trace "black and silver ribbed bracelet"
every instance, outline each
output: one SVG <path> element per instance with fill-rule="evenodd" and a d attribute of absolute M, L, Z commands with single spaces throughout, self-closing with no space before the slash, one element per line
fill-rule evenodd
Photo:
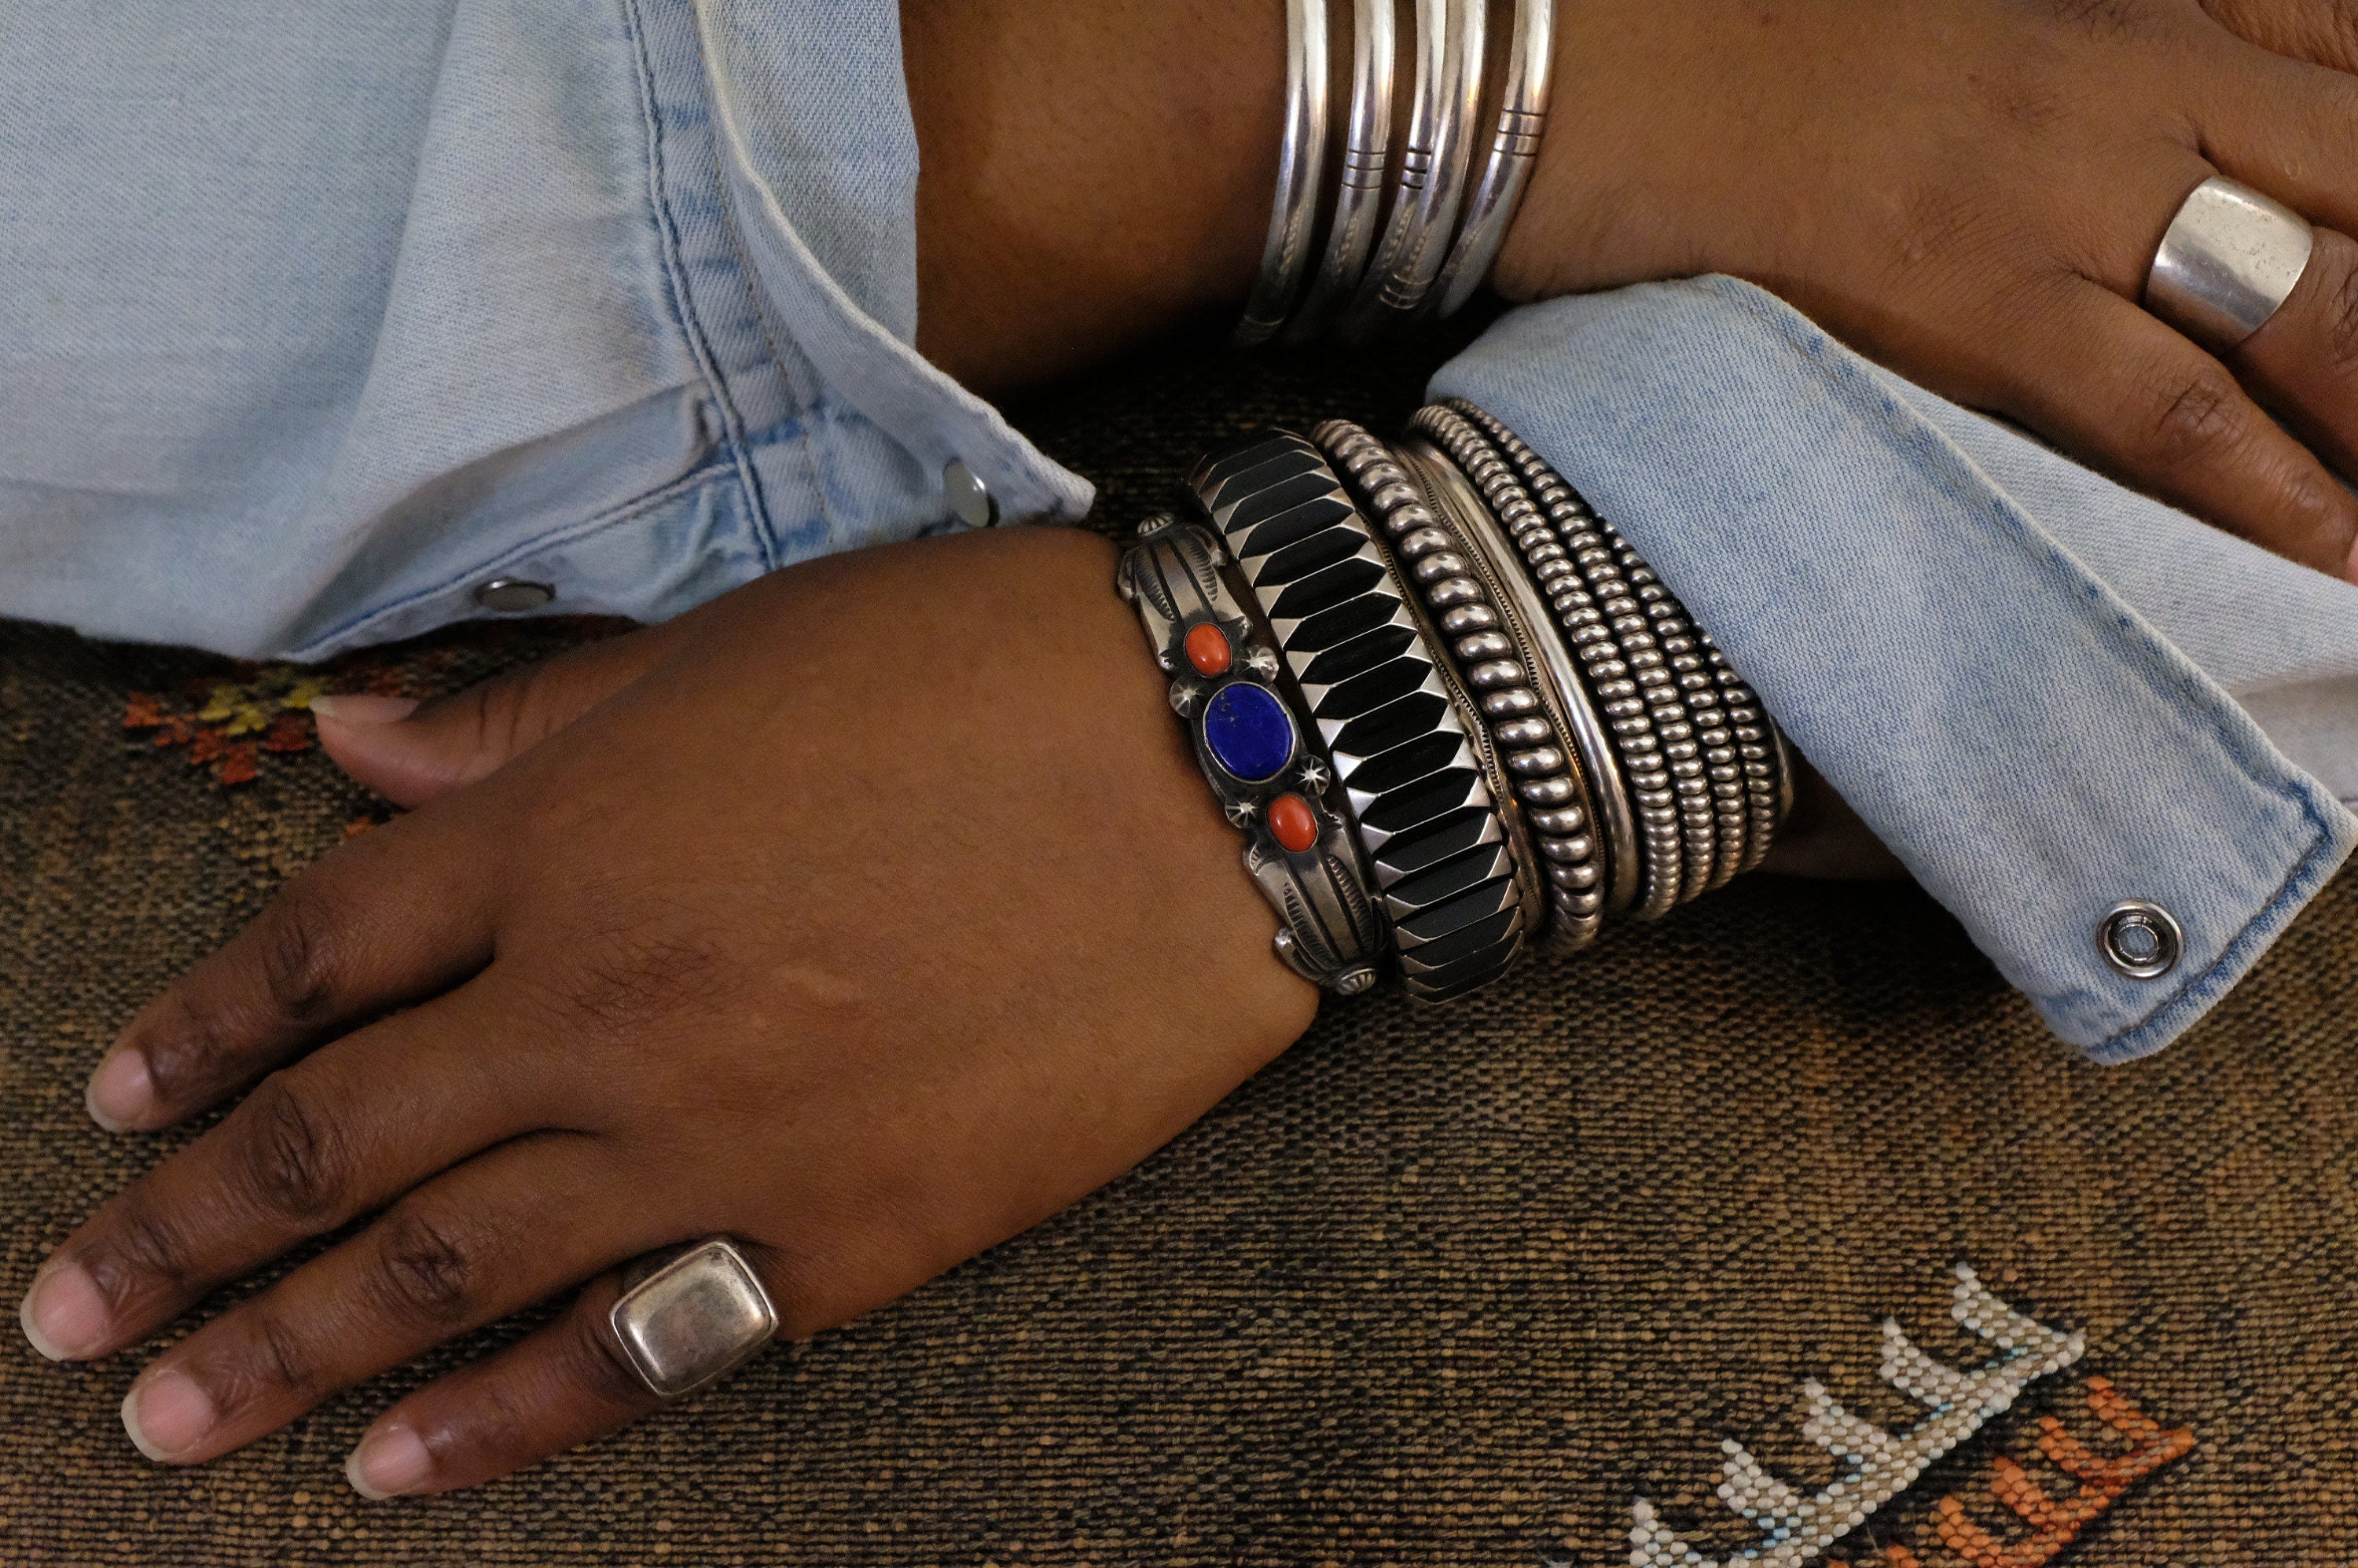
<path fill-rule="evenodd" d="M 1524 830 L 1498 786 L 1495 746 L 1436 644 L 1436 635 L 1394 575 L 1382 548 L 1338 476 L 1313 444 L 1289 433 L 1256 438 L 1205 459 L 1189 481 L 1216 530 L 1224 537 L 1327 745 L 1393 933 L 1406 989 L 1420 1000 L 1443 1000 L 1494 980 L 1512 964 L 1542 920 L 1538 874 L 1516 839 Z"/>
<path fill-rule="evenodd" d="M 1446 487 L 1463 477 L 1446 464 L 1420 464 L 1414 477 L 1402 465 L 1415 460 L 1407 445 L 1395 450 L 1356 424 L 1336 419 L 1315 427 L 1312 436 L 1350 481 L 1390 544 L 1402 576 L 1413 582 L 1500 751 L 1515 802 L 1528 825 L 1549 887 L 1550 914 L 1544 943 L 1550 952 L 1572 951 L 1592 941 L 1603 924 L 1606 854 L 1597 840 L 1595 806 L 1584 771 L 1574 758 L 1579 742 L 1561 687 L 1569 669 L 1559 642 L 1517 597 L 1520 577 L 1501 575 L 1494 562 L 1497 547 L 1471 536 L 1489 523 L 1478 497 L 1452 497 Z"/>

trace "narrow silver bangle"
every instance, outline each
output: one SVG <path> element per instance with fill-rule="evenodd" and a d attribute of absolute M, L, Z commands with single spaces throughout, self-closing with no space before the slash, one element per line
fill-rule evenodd
<path fill-rule="evenodd" d="M 1379 228 L 1391 146 L 1397 40 L 1394 0 L 1353 0 L 1355 17 L 1352 95 L 1326 247 L 1308 295 L 1285 336 L 1290 343 L 1308 342 L 1325 332 L 1362 281 Z"/>
<path fill-rule="evenodd" d="M 1483 174 L 1473 194 L 1462 229 L 1434 289 L 1438 316 L 1446 317 L 1462 308 L 1487 277 L 1517 211 L 1533 168 L 1544 131 L 1551 95 L 1555 0 L 1518 0 L 1507 76 Z"/>
<path fill-rule="evenodd" d="M 1358 341 L 1418 312 L 1445 261 L 1468 170 L 1483 70 L 1488 0 L 1416 0 L 1416 65 L 1414 95 L 1402 166 L 1381 245 L 1344 319 L 1345 338 Z"/>
<path fill-rule="evenodd" d="M 1266 342 L 1282 328 L 1299 293 L 1312 252 L 1329 126 L 1326 0 L 1287 0 L 1286 121 L 1281 144 L 1271 223 L 1259 276 L 1233 339 L 1243 347 Z"/>
<path fill-rule="evenodd" d="M 1442 532 L 1456 546 L 1464 568 L 1484 589 L 1478 603 L 1490 611 L 1491 626 L 1458 639 L 1454 647 L 1514 778 L 1514 789 L 1541 859 L 1552 914 L 1542 949 L 1559 955 L 1585 947 L 1602 929 L 1606 860 L 1575 720 L 1563 699 L 1560 680 L 1570 675 L 1569 661 L 1518 559 L 1484 498 L 1445 450 L 1412 437 L 1395 445 L 1398 460 L 1429 492 Z M 1428 563 L 1443 563 L 1446 550 L 1429 553 L 1410 570 L 1422 583 L 1429 580 Z M 1415 545 L 1413 534 L 1397 541 L 1403 556 Z M 1436 617 L 1446 622 L 1455 607 Z"/>

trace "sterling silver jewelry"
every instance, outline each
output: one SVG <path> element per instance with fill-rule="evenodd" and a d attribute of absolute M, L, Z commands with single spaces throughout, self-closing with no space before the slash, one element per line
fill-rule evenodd
<path fill-rule="evenodd" d="M 1411 317 L 1421 308 L 1444 264 L 1469 166 L 1483 67 L 1488 0 L 1416 0 L 1416 74 L 1405 153 L 1380 248 L 1343 321 L 1345 337 L 1362 340 L 1390 321 Z"/>
<path fill-rule="evenodd" d="M 1352 90 L 1338 180 L 1325 251 L 1307 297 L 1286 336 L 1289 342 L 1309 341 L 1328 330 L 1337 310 L 1352 297 L 1364 276 L 1379 222 L 1391 141 L 1397 45 L 1394 0 L 1353 0 L 1355 17 Z"/>
<path fill-rule="evenodd" d="M 1504 974 L 1536 934 L 1543 905 L 1521 826 L 1503 788 L 1488 737 L 1423 618 L 1339 477 L 1313 443 L 1282 431 L 1212 454 L 1196 466 L 1189 482 L 1263 612 L 1328 750 L 1395 940 L 1405 987 L 1412 998 L 1435 1001 L 1463 994 Z"/>
<path fill-rule="evenodd" d="M 1327 0 L 1287 0 L 1288 37 L 1286 80 L 1287 114 L 1281 146 L 1271 219 L 1259 276 L 1234 339 L 1248 347 L 1267 341 L 1283 326 L 1299 293 L 1312 253 L 1329 126 L 1328 83 Z"/>
<path fill-rule="evenodd" d="M 1540 149 L 1551 95 L 1555 0 L 1515 0 L 1515 23 L 1507 72 L 1484 171 L 1468 205 L 1465 222 L 1434 290 L 1439 316 L 1447 317 L 1464 306 L 1488 276 L 1519 206 Z"/>
<path fill-rule="evenodd" d="M 1476 490 L 1493 528 L 1484 535 L 1505 600 L 1523 620 L 1541 653 L 1541 693 L 1551 695 L 1574 748 L 1591 801 L 1604 880 L 1601 914 L 1621 913 L 1636 903 L 1643 873 L 1636 808 L 1607 725 L 1589 694 L 1576 654 L 1588 644 L 1613 645 L 1600 621 L 1589 627 L 1586 642 L 1576 645 L 1563 633 L 1552 598 L 1563 591 L 1580 591 L 1576 569 L 1544 514 L 1508 466 L 1471 426 L 1445 406 L 1419 410 L 1411 429 L 1436 445 L 1454 469 Z"/>
<path fill-rule="evenodd" d="M 1792 806 L 1792 765 L 1784 738 L 1761 709 L 1757 697 L 1611 523 L 1597 514 L 1528 445 L 1487 412 L 1463 399 L 1452 399 L 1437 415 L 1455 415 L 1488 439 L 1491 449 L 1515 469 L 1578 562 L 1585 581 L 1598 585 L 1599 612 L 1612 611 L 1615 604 L 1642 613 L 1660 674 L 1649 677 L 1644 649 L 1626 661 L 1627 668 L 1642 684 L 1655 716 L 1675 701 L 1671 745 L 1662 747 L 1663 773 L 1679 801 L 1686 867 L 1709 866 L 1708 871 L 1686 875 L 1672 902 L 1682 902 L 1760 862 Z M 1745 799 L 1739 849 L 1719 842 L 1734 825 L 1727 784 L 1739 784 Z M 1689 754 L 1675 728 L 1682 717 L 1698 748 Z M 1665 839 L 1659 815 L 1650 849 Z M 1726 752 L 1732 752 L 1736 779 L 1728 779 Z M 1700 788 L 1695 768 L 1674 765 L 1690 760 L 1700 764 Z M 1718 730 L 1724 727 L 1728 745 L 1718 745 Z M 1617 617 L 1615 632 L 1628 630 Z"/>
<path fill-rule="evenodd" d="M 1245 864 L 1282 922 L 1273 944 L 1278 956 L 1304 979 L 1345 996 L 1363 991 L 1376 980 L 1385 935 L 1356 852 L 1351 825 L 1325 798 L 1333 772 L 1305 743 L 1293 707 L 1277 689 L 1280 664 L 1221 577 L 1228 557 L 1208 529 L 1165 515 L 1149 519 L 1118 565 L 1117 589 L 1136 609 L 1160 666 L 1172 676 L 1171 705 L 1190 725 L 1200 764 L 1230 822 L 1247 835 Z"/>
<path fill-rule="evenodd" d="M 2313 229 L 2303 218 L 2277 201 L 2234 181 L 2214 175 L 2194 189 L 2177 211 L 2151 264 L 2144 291 L 2146 308 L 2215 353 L 2233 350 L 2265 324 L 2290 295 L 2304 272 L 2313 247 Z"/>
<path fill-rule="evenodd" d="M 716 1236 L 667 1260 L 643 1260 L 644 1273 L 611 1305 L 607 1320 L 629 1364 L 656 1397 L 676 1399 L 715 1381 L 766 1347 L 779 1330 L 781 1316 L 749 1262 L 730 1239 Z"/>
<path fill-rule="evenodd" d="M 1545 949 L 1555 954 L 1585 946 L 1602 927 L 1605 864 L 1595 827 L 1595 809 L 1558 685 L 1570 670 L 1560 643 L 1519 571 L 1495 565 L 1503 547 L 1483 501 L 1442 453 L 1414 441 L 1390 448 L 1355 423 L 1335 419 L 1314 428 L 1313 437 L 1364 495 L 1389 541 L 1402 578 L 1414 582 L 1501 752 L 1510 787 L 1539 855 L 1538 867 L 1549 881 Z"/>

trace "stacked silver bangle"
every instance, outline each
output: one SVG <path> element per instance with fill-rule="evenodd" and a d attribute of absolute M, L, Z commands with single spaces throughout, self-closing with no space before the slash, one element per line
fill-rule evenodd
<path fill-rule="evenodd" d="M 1119 586 L 1137 605 L 1216 793 L 1251 842 L 1246 860 L 1282 918 L 1279 950 L 1301 974 L 1345 993 L 1363 989 L 1390 963 L 1415 999 L 1442 1001 L 1490 983 L 1533 946 L 1563 953 L 1587 945 L 1615 914 L 1650 920 L 1759 863 L 1791 805 L 1791 759 L 1756 697 L 1629 544 L 1521 440 L 1482 410 L 1460 402 L 1421 409 L 1402 440 L 1389 443 L 1347 420 L 1321 424 L 1309 438 L 1274 431 L 1206 458 L 1189 478 L 1206 527 L 1154 519 L 1123 558 Z M 1218 705 L 1251 707 L 1261 731 L 1223 730 Z"/>
<path fill-rule="evenodd" d="M 1461 308 L 1488 276 L 1526 188 L 1546 124 L 1554 44 L 1554 0 L 1413 0 L 1413 23 L 1403 52 L 1393 0 L 1351 0 L 1353 79 L 1347 102 L 1329 90 L 1328 6 L 1346 0 L 1288 0 L 1286 108 L 1270 225 L 1260 271 L 1235 338 L 1249 346 L 1278 336 L 1302 341 L 1336 328 L 1354 341 Z M 1492 9 L 1512 12 L 1503 81 L 1488 80 L 1489 32 Z M 1403 62 L 1411 73 L 1409 122 L 1395 146 L 1393 97 Z M 1336 105 L 1342 106 L 1341 157 L 1328 159 Z M 1487 142 L 1481 117 L 1486 103 L 1491 108 Z"/>

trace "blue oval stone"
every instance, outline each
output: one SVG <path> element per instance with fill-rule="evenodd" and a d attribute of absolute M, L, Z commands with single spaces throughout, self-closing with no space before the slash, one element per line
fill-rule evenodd
<path fill-rule="evenodd" d="M 1282 700 L 1268 688 L 1249 682 L 1232 682 L 1216 692 L 1206 707 L 1202 721 L 1205 742 L 1217 762 L 1233 776 L 1249 783 L 1271 778 L 1282 770 L 1293 754 L 1295 737 L 1293 720 Z"/>

